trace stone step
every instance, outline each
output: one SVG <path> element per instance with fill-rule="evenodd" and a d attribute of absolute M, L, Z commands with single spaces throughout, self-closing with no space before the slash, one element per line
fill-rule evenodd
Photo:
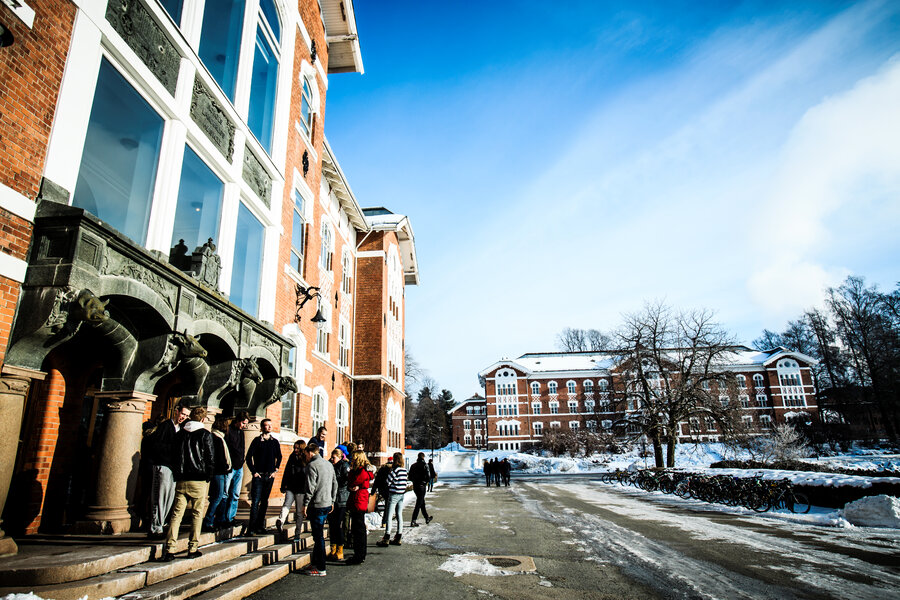
<path fill-rule="evenodd" d="M 309 552 L 302 552 L 289 555 L 279 562 L 258 568 L 253 571 L 235 578 L 225 583 L 192 598 L 190 600 L 240 600 L 255 593 L 287 575 L 291 572 L 301 569 L 309 564 L 311 556 Z"/>
<path fill-rule="evenodd" d="M 200 547 L 203 556 L 186 561 L 183 554 L 176 554 L 176 560 L 169 562 L 148 562 L 122 569 L 121 572 L 137 572 L 145 574 L 145 581 L 140 587 L 148 586 L 200 569 L 233 559 L 248 553 L 252 550 L 250 541 L 238 538 L 233 541 L 223 542 Z"/>
<path fill-rule="evenodd" d="M 140 588 L 144 586 L 145 574 L 138 572 L 113 572 L 73 582 L 48 585 L 44 586 L 10 587 L 0 588 L 0 594 L 6 595 L 15 593 L 24 594 L 32 593 L 45 600 L 79 600 L 83 598 L 87 600 L 100 600 L 104 598 L 116 597 Z"/>
<path fill-rule="evenodd" d="M 54 543 L 41 540 L 28 540 L 19 544 L 19 552 L 16 556 L 6 557 L 0 563 L 0 588 L 57 584 L 102 575 L 132 565 L 147 561 L 154 556 L 154 549 L 151 544 L 120 546 L 123 540 L 117 540 L 113 544 L 109 537 L 105 537 L 106 545 L 98 535 L 96 539 L 82 537 L 62 540 L 63 543 Z"/>
<path fill-rule="evenodd" d="M 119 600 L 181 600 L 202 593 L 219 585 L 263 566 L 263 555 L 255 553 L 251 553 L 201 569 L 139 589 L 124 595 L 120 596 Z"/>

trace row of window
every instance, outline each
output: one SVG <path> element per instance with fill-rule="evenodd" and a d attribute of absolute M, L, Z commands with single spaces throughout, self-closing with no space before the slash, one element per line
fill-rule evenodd
<path fill-rule="evenodd" d="M 298 431 L 299 416 L 296 412 L 297 406 L 297 393 L 287 393 L 281 399 L 281 430 Z M 328 397 L 324 391 L 317 389 L 313 395 L 310 416 L 313 431 L 317 431 L 319 427 L 326 425 L 328 418 Z M 334 428 L 338 445 L 348 440 L 347 435 L 349 423 L 349 405 L 346 399 L 340 397 L 336 400 Z M 293 369 L 293 350 L 288 367 Z"/>

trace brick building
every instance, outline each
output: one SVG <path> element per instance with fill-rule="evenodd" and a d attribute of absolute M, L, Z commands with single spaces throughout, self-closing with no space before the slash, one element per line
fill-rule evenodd
<path fill-rule="evenodd" d="M 622 393 L 628 382 L 623 381 L 621 365 L 612 353 L 596 352 L 554 353 L 527 353 L 514 360 L 501 360 L 479 373 L 479 380 L 485 391 L 485 416 L 487 445 L 490 449 L 519 450 L 537 444 L 546 428 L 605 431 L 623 435 L 637 433 L 625 430 L 628 414 L 638 411 L 635 401 Z M 716 370 L 728 376 L 729 384 L 703 383 L 704 389 L 724 403 L 731 403 L 748 429 L 764 432 L 776 424 L 794 419 L 813 420 L 818 418 L 816 395 L 810 371 L 815 359 L 779 348 L 761 353 L 744 347 L 736 347 Z M 716 441 L 721 434 L 720 427 L 714 420 L 697 416 L 679 424 L 678 441 Z M 465 403 L 453 409 L 452 421 L 475 419 L 465 413 L 471 407 Z M 464 427 L 461 438 L 453 437 L 466 447 L 474 447 L 474 431 L 469 445 Z"/>
<path fill-rule="evenodd" d="M 362 210 L 325 136 L 324 118 L 329 76 L 363 71 L 352 1 L 344 0 L 239 0 L 221 5 L 199 0 L 125 0 L 117 3 L 58 0 L 4 0 L 0 9 L 0 322 L 0 500 L 5 522 L 18 533 L 82 530 L 118 533 L 139 526 L 138 489 L 142 425 L 168 416 L 176 403 L 207 406 L 211 415 L 248 410 L 253 418 L 247 438 L 257 435 L 260 420 L 271 417 L 282 445 L 312 436 L 319 424 L 328 426 L 328 445 L 359 438 L 376 459 L 403 445 L 403 286 L 419 281 L 410 221 L 383 209 Z M 16 551 L 11 539 L 0 534 L 0 554 Z"/>
<path fill-rule="evenodd" d="M 453 407 L 450 411 L 451 419 L 451 440 L 467 448 L 480 449 L 487 449 L 489 441 L 487 431 L 487 407 L 485 398 L 477 394 Z"/>

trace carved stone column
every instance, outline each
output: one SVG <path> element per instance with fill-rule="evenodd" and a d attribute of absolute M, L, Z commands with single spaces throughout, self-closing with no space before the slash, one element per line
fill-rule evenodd
<path fill-rule="evenodd" d="M 250 445 L 254 439 L 260 435 L 260 421 L 255 420 L 255 416 L 250 418 L 253 419 L 249 422 L 247 428 L 243 431 L 245 444 L 245 452 L 249 451 Z M 243 477 L 240 496 L 240 502 L 242 505 L 249 506 L 249 499 L 250 483 L 252 475 L 245 461 L 243 472 Z"/>
<path fill-rule="evenodd" d="M 155 395 L 133 391 L 107 391 L 96 394 L 105 404 L 105 431 L 99 455 L 95 501 L 88 509 L 78 529 L 97 533 L 116 534 L 127 532 L 132 528 L 134 494 L 138 476 L 143 416 L 146 402 L 154 400 Z"/>
<path fill-rule="evenodd" d="M 4 365 L 0 377 L 0 514 L 5 506 L 15 465 L 25 400 L 32 381 L 45 379 L 46 373 L 23 368 Z M 0 528 L 0 556 L 16 554 L 18 549 L 13 539 L 6 536 Z"/>

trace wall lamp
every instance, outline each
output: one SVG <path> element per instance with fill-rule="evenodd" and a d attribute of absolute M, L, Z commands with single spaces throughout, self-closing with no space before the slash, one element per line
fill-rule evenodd
<path fill-rule="evenodd" d="M 305 287 L 300 283 L 296 284 L 297 304 L 296 309 L 295 322 L 299 323 L 301 320 L 301 312 L 305 304 L 309 301 L 315 298 L 321 298 L 320 287 L 309 286 Z M 327 320 L 322 314 L 320 306 L 311 321 L 318 327 L 323 327 Z"/>

